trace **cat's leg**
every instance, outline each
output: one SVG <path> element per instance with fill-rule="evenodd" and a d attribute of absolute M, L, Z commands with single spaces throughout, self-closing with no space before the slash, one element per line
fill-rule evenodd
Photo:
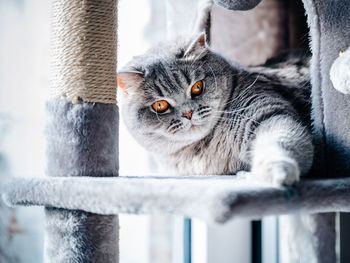
<path fill-rule="evenodd" d="M 269 119 L 260 124 L 255 133 L 255 137 L 252 143 L 251 152 L 251 178 L 271 183 L 275 185 L 290 185 L 299 180 L 300 175 L 307 173 L 311 167 L 313 159 L 313 149 L 312 138 L 308 129 L 288 116 L 277 116 Z"/>

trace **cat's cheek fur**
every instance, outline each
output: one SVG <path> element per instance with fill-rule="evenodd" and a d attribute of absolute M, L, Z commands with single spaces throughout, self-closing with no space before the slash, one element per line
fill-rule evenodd
<path fill-rule="evenodd" d="M 176 141 L 183 142 L 187 141 L 188 143 L 186 144 L 189 144 L 197 141 L 205 137 L 210 130 L 209 128 L 207 129 L 202 128 L 204 127 L 197 126 L 193 126 L 189 122 L 185 124 L 184 125 L 181 131 L 180 131 L 175 134 L 168 134 L 164 137 L 167 137 L 172 140 Z"/>

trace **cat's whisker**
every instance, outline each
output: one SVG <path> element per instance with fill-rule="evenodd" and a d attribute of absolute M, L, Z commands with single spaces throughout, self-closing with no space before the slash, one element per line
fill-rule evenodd
<path fill-rule="evenodd" d="M 203 61 L 200 65 L 195 68 L 191 66 L 193 65 L 191 65 L 190 70 L 191 68 L 191 74 L 193 74 L 196 70 L 196 68 L 202 68 L 203 64 L 204 66 L 205 61 Z M 195 60 L 193 63 L 194 65 Z"/>
<path fill-rule="evenodd" d="M 254 81 L 248 86 L 244 88 L 243 92 L 236 97 L 236 99 L 235 97 L 233 101 L 237 101 L 238 100 L 244 96 L 247 95 L 247 94 L 250 90 L 256 83 L 258 79 L 260 76 L 260 74 L 258 74 Z"/>
<path fill-rule="evenodd" d="M 195 62 L 200 58 L 203 53 L 204 52 L 207 50 L 203 49 L 202 50 L 199 54 L 199 55 L 196 56 L 190 66 L 192 67 Z"/>
<path fill-rule="evenodd" d="M 209 108 L 205 108 L 197 112 L 198 115 L 201 115 L 206 113 L 207 112 L 211 112 L 212 110 L 212 109 L 208 107 Z"/>
<path fill-rule="evenodd" d="M 159 117 L 157 112 L 155 112 L 156 114 L 156 116 L 160 123 L 163 123 L 165 121 L 161 121 Z"/>
<path fill-rule="evenodd" d="M 199 113 L 203 111 L 212 110 L 211 107 L 203 107 L 202 109 L 201 107 L 199 111 L 198 109 L 198 113 Z"/>
<path fill-rule="evenodd" d="M 181 125 L 181 121 L 177 120 L 178 121 L 172 121 L 169 127 L 168 126 L 168 130 L 169 130 L 177 126 Z"/>
<path fill-rule="evenodd" d="M 206 118 L 211 115 L 211 112 L 206 113 L 208 114 L 204 114 L 200 116 L 202 120 L 203 119 Z"/>
<path fill-rule="evenodd" d="M 226 110 L 228 111 L 222 110 L 214 110 L 215 113 L 220 113 L 220 116 L 224 114 L 225 115 L 234 116 L 235 114 L 239 114 L 240 111 L 242 115 L 243 114 L 245 113 L 242 113 L 242 112 L 250 109 L 255 107 L 255 105 L 248 105 L 250 106 L 238 108 L 233 110 Z"/>
<path fill-rule="evenodd" d="M 168 132 L 174 134 L 178 132 L 178 131 L 182 129 L 183 125 L 179 125 L 181 126 L 176 127 L 173 129 L 171 130 L 173 131 Z"/>
<path fill-rule="evenodd" d="M 178 121 L 174 121 L 168 128 L 167 131 L 170 133 L 174 134 L 183 127 L 183 123 L 179 120 L 176 120 Z"/>
<path fill-rule="evenodd" d="M 250 117 L 246 116 L 242 114 L 237 113 L 233 116 L 240 118 L 241 120 L 242 118 L 248 120 L 249 120 L 257 124 L 259 124 L 261 123 L 253 119 L 254 116 Z M 215 116 L 215 118 L 220 119 L 231 121 L 232 121 L 232 122 L 236 120 L 236 118 L 231 118 L 220 116 Z"/>
<path fill-rule="evenodd" d="M 244 91 L 247 91 L 248 89 L 253 87 L 259 78 L 261 74 L 259 73 L 255 79 L 250 85 L 245 88 L 244 87 Z M 243 91 L 242 95 L 244 93 Z"/>
<path fill-rule="evenodd" d="M 256 105 L 252 104 L 251 105 L 244 107 L 240 107 L 236 109 L 232 110 L 215 110 L 215 112 L 221 113 L 232 114 L 238 112 L 245 111 L 243 110 L 248 110 L 248 109 L 256 107 Z"/>
<path fill-rule="evenodd" d="M 168 127 L 167 131 L 169 132 L 174 129 L 175 129 L 178 124 L 174 124 L 172 125 L 169 127 Z"/>
<path fill-rule="evenodd" d="M 205 118 L 210 115 L 211 115 L 211 112 L 205 112 L 207 113 L 202 113 L 204 114 L 200 115 L 200 118 Z"/>
<path fill-rule="evenodd" d="M 198 114 L 198 115 L 200 118 L 204 116 L 211 115 L 213 111 L 211 110 L 206 110 L 208 111 L 203 111 L 199 113 Z"/>
<path fill-rule="evenodd" d="M 244 96 L 248 94 L 248 92 L 250 92 L 252 87 L 254 86 L 258 79 L 260 75 L 260 73 L 256 78 L 250 85 L 243 89 L 243 92 L 241 93 L 236 97 L 226 102 L 224 105 L 225 106 L 227 105 L 235 102 L 242 98 Z"/>
<path fill-rule="evenodd" d="M 216 76 L 211 66 L 208 64 L 207 66 L 209 67 L 214 77 L 215 85 L 216 89 L 215 90 L 216 92 L 218 87 L 217 84 Z"/>

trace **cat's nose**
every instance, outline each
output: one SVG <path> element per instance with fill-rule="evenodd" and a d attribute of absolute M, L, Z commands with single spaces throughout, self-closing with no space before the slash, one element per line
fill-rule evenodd
<path fill-rule="evenodd" d="M 190 120 L 192 117 L 192 115 L 193 111 L 189 111 L 191 112 L 183 113 L 183 117 L 184 117 Z"/>

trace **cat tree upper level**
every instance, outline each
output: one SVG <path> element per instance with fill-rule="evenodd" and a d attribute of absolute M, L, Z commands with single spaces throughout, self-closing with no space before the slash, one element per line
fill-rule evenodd
<path fill-rule="evenodd" d="M 335 211 L 350 211 L 350 205 L 347 200 L 350 193 L 350 179 L 308 180 L 303 180 L 291 187 L 275 187 L 230 176 L 144 177 L 126 177 L 122 176 L 117 178 L 69 177 L 60 177 L 23 179 L 23 178 L 14 179 L 2 190 L 5 201 L 10 205 L 42 205 L 46 207 L 53 207 L 69 209 L 76 209 L 88 212 L 107 215 L 124 213 L 141 214 L 172 214 L 198 218 L 210 223 L 224 223 L 234 218 L 259 218 L 263 216 L 285 214 L 300 212 L 313 213 Z"/>

